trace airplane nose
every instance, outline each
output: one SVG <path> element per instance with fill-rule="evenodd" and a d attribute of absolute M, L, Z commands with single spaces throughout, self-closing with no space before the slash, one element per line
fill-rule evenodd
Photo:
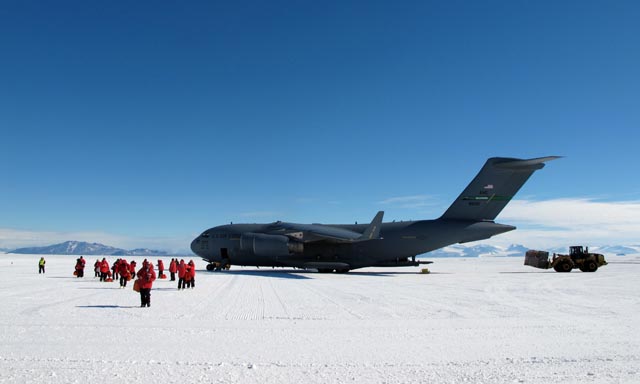
<path fill-rule="evenodd" d="M 190 246 L 192 252 L 197 255 L 200 256 L 197 250 L 197 245 L 198 245 L 200 241 L 200 237 L 196 237 L 192 242 Z"/>

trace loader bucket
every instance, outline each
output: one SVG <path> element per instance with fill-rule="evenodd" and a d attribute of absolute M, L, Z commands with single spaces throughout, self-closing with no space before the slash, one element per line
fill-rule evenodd
<path fill-rule="evenodd" d="M 548 269 L 550 265 L 549 258 L 549 253 L 545 251 L 530 250 L 526 252 L 525 257 L 524 265 L 532 266 L 532 267 L 544 269 Z"/>

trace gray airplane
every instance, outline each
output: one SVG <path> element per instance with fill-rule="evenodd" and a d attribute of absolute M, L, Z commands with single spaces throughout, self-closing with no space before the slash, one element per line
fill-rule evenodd
<path fill-rule="evenodd" d="M 555 160 L 557 156 L 530 159 L 490 158 L 469 185 L 440 218 L 433 220 L 405 221 L 383 223 L 383 210 L 377 213 L 370 224 L 300 224 L 279 221 L 267 224 L 231 224 L 214 227 L 205 231 L 191 242 L 192 251 L 209 263 L 206 269 L 215 270 L 233 265 L 252 266 L 287 267 L 315 269 L 322 273 L 336 272 L 344 273 L 357 268 L 416 266 L 430 262 L 416 261 L 416 256 L 450 245 L 481 240 L 516 229 L 514 226 L 495 223 L 495 218 L 534 172 L 544 167 L 546 161 Z"/>

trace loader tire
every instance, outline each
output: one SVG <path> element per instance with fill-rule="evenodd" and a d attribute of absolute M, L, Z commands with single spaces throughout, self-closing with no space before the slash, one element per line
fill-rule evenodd
<path fill-rule="evenodd" d="M 573 266 L 571 262 L 567 260 L 566 260 L 559 262 L 554 268 L 556 272 L 571 272 Z"/>
<path fill-rule="evenodd" d="M 596 262 L 592 260 L 590 261 L 585 262 L 585 266 L 584 271 L 587 272 L 596 272 L 598 268 L 598 266 Z"/>

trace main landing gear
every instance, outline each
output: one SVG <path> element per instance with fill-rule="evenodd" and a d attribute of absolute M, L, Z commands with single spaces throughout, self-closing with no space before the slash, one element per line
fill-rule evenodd
<path fill-rule="evenodd" d="M 229 270 L 230 268 L 230 263 L 223 263 L 225 264 L 218 262 L 212 262 L 206 265 L 207 272 L 208 271 L 216 271 Z"/>

